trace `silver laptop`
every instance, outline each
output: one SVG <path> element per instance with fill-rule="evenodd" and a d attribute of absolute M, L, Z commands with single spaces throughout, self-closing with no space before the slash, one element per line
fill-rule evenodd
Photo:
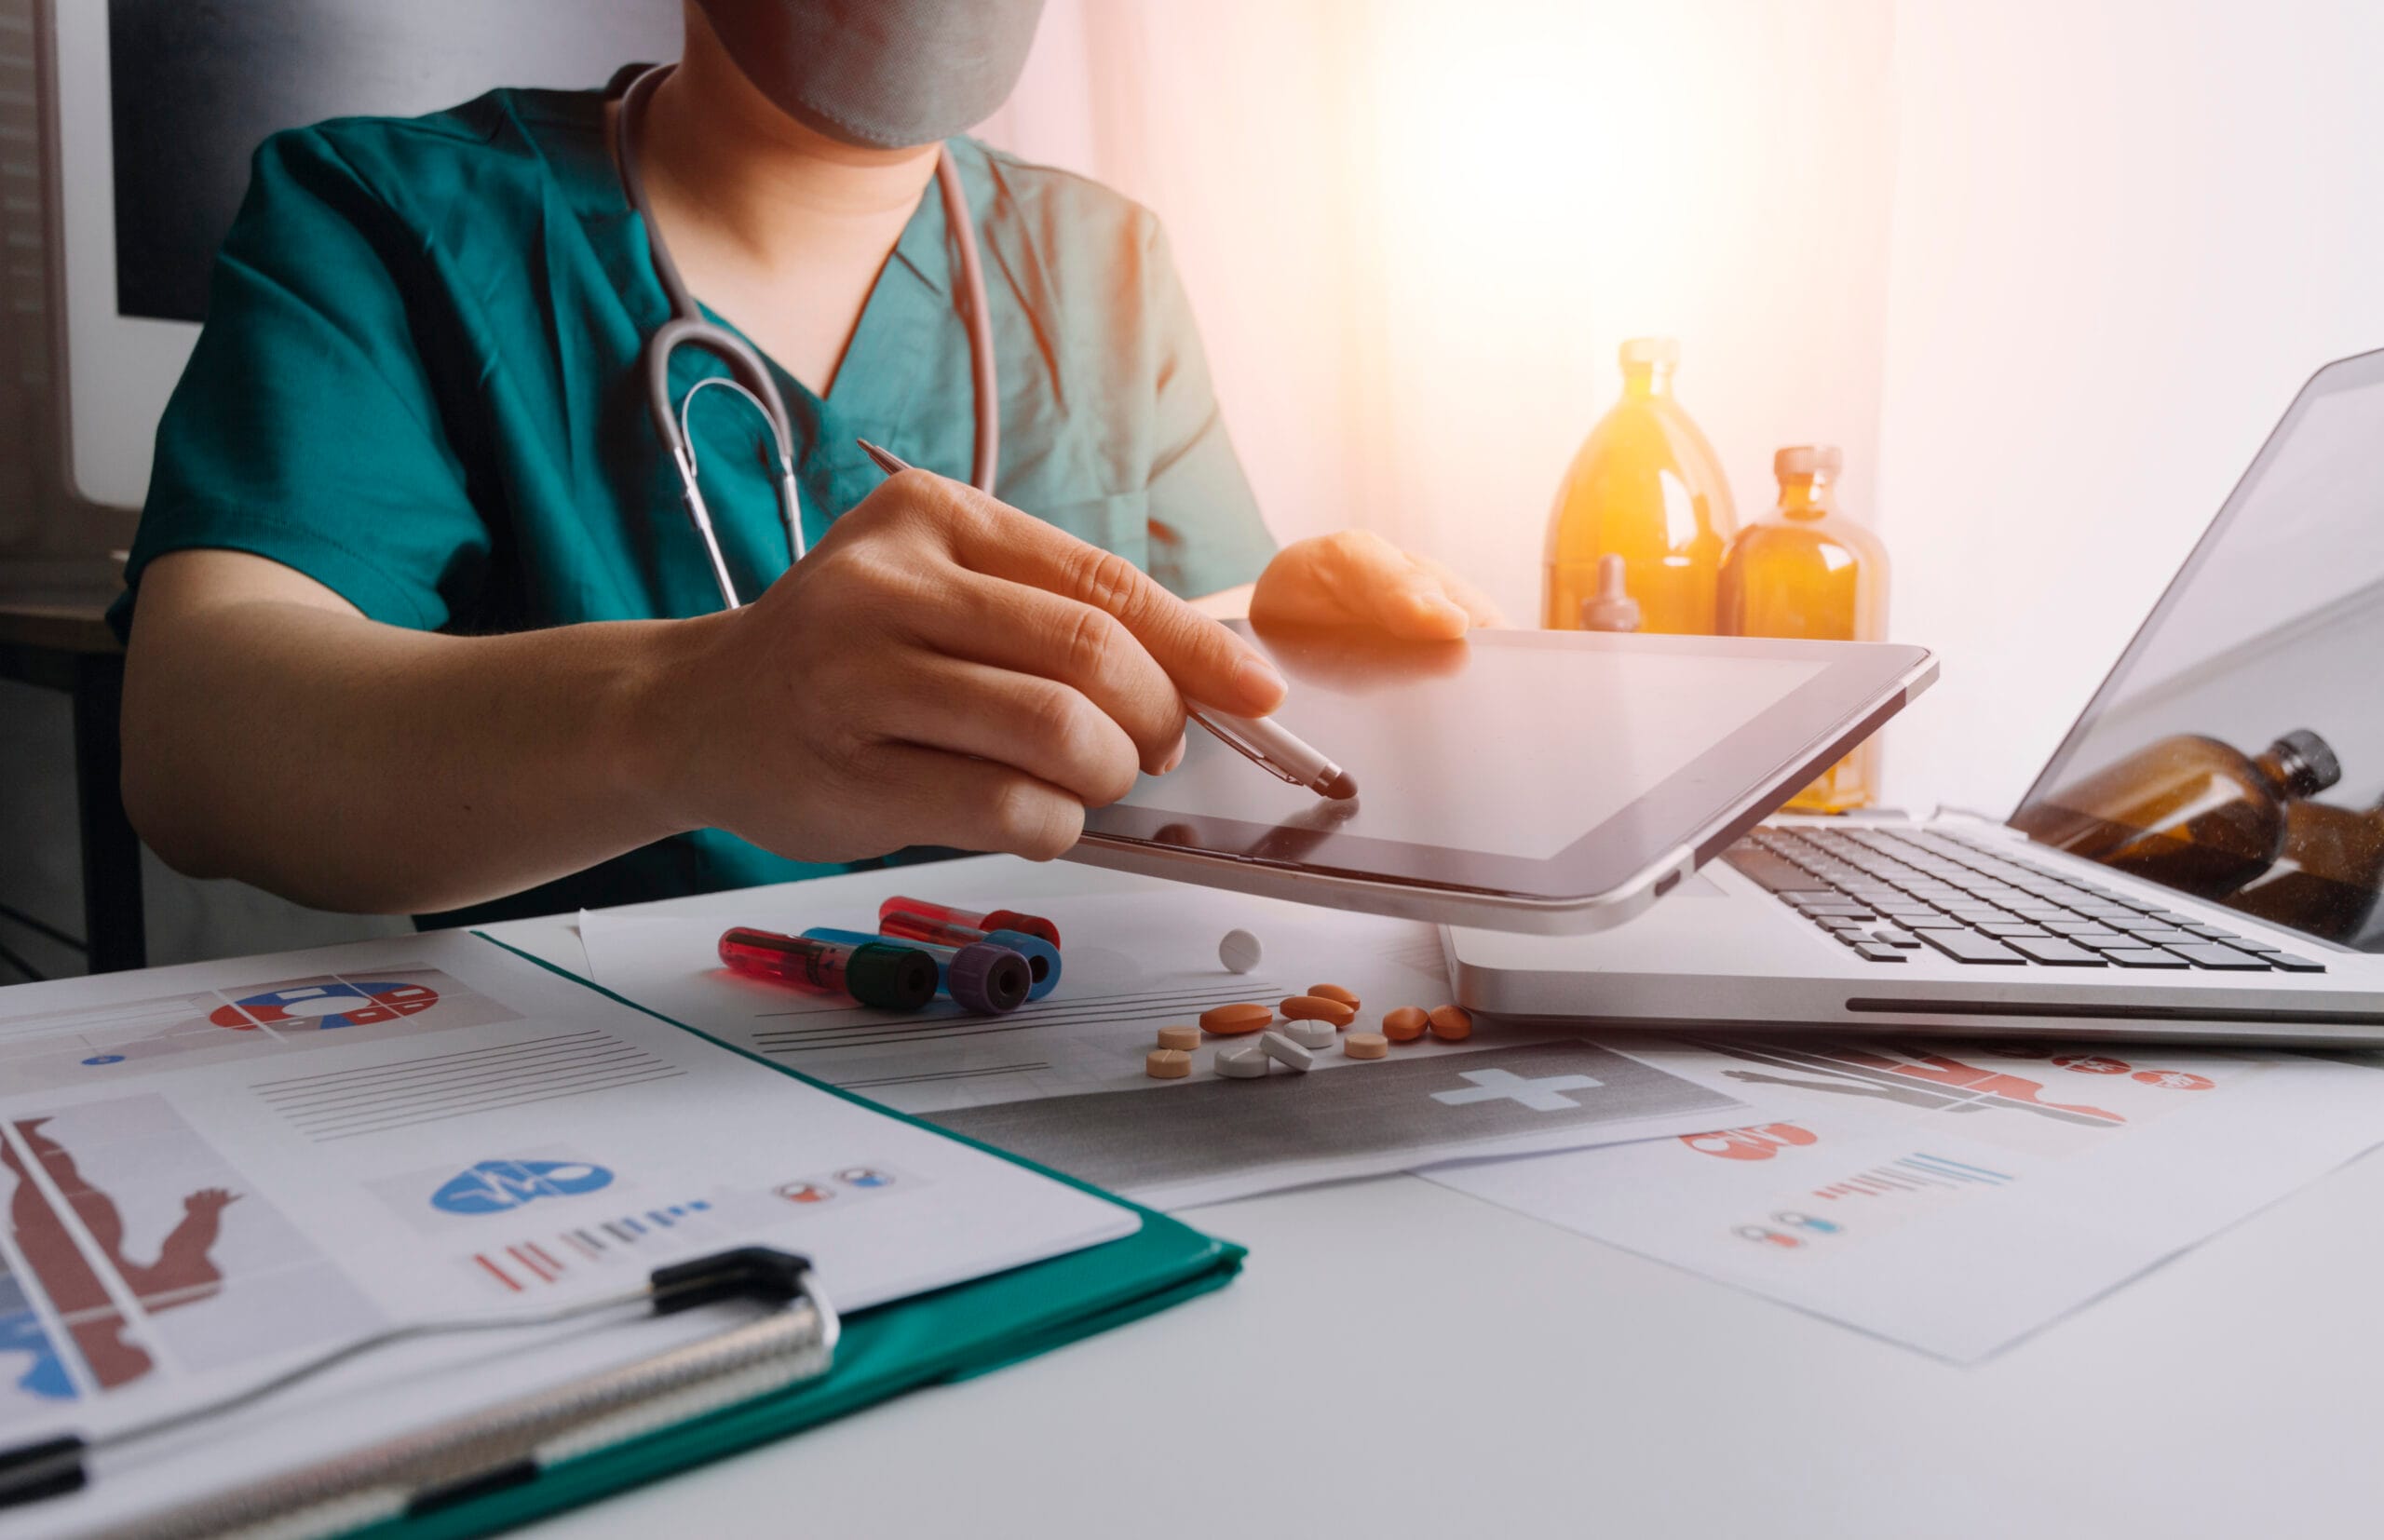
<path fill-rule="evenodd" d="M 1449 926 L 1444 945 L 1459 1001 L 1502 1016 L 1665 1028 L 1881 1030 L 1983 1035 L 2209 1037 L 2264 1043 L 2384 1043 L 2384 350 L 2330 364 L 2305 387 L 2012 817 L 1772 817 L 1640 917 L 1593 936 L 1558 939 Z"/>

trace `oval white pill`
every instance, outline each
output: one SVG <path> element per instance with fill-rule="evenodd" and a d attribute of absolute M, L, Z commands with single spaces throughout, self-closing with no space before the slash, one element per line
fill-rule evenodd
<path fill-rule="evenodd" d="M 1236 974 L 1247 974 L 1254 970 L 1264 959 L 1264 949 L 1258 939 L 1248 931 L 1237 928 L 1228 932 L 1221 939 L 1218 948 L 1218 955 L 1223 966 Z"/>

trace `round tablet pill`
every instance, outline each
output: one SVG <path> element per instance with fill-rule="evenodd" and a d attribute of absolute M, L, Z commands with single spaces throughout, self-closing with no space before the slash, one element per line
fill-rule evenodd
<path fill-rule="evenodd" d="M 1239 1035 L 1258 1031 L 1270 1024 L 1274 1016 L 1273 1010 L 1263 1003 L 1242 1002 L 1219 1006 L 1202 1013 L 1199 1022 L 1202 1029 L 1212 1035 Z"/>
<path fill-rule="evenodd" d="M 1331 984 L 1310 985 L 1307 992 L 1308 995 L 1335 1001 L 1348 1006 L 1355 1011 L 1361 1004 L 1360 997 L 1350 991 L 1341 986 Z"/>
<path fill-rule="evenodd" d="M 1382 1022 L 1382 1034 L 1395 1043 L 1415 1041 L 1424 1035 L 1428 1023 L 1428 1014 L 1423 1008 L 1410 1006 L 1397 1008 L 1386 1014 Z"/>
<path fill-rule="evenodd" d="M 1315 1020 L 1296 1020 L 1287 1023 L 1282 1030 L 1294 1041 L 1311 1049 L 1329 1048 L 1336 1039 L 1336 1030 L 1331 1022 Z"/>
<path fill-rule="evenodd" d="M 1337 1027 L 1348 1023 L 1356 1014 L 1354 1007 L 1338 1001 L 1313 995 L 1289 996 L 1277 1008 L 1286 1020 L 1313 1020 L 1325 1021 Z"/>
<path fill-rule="evenodd" d="M 1388 1054 L 1388 1039 L 1379 1033 L 1357 1032 L 1349 1034 L 1343 1042 L 1343 1050 L 1348 1057 L 1355 1059 L 1380 1059 Z"/>
<path fill-rule="evenodd" d="M 1460 1006 L 1451 1004 L 1434 1007 L 1429 1014 L 1428 1020 L 1431 1034 L 1444 1041 L 1454 1042 L 1465 1040 L 1471 1035 L 1473 1025 L 1470 1014 Z"/>
<path fill-rule="evenodd" d="M 1258 939 L 1247 930 L 1233 929 L 1221 939 L 1218 948 L 1218 955 L 1224 966 L 1236 974 L 1248 974 L 1263 962 L 1264 949 Z"/>
<path fill-rule="evenodd" d="M 1264 1077 L 1270 1073 L 1271 1061 L 1266 1053 L 1253 1043 L 1230 1048 L 1221 1048 L 1213 1056 L 1213 1068 L 1219 1075 L 1231 1078 L 1250 1078 Z"/>
<path fill-rule="evenodd" d="M 1148 1052 L 1145 1061 L 1145 1074 L 1152 1078 L 1182 1078 L 1191 1074 L 1192 1055 L 1180 1049 L 1159 1048 Z"/>
<path fill-rule="evenodd" d="M 1171 1025 L 1160 1028 L 1157 1035 L 1158 1047 L 1164 1049 L 1187 1050 L 1198 1048 L 1203 1040 L 1199 1027 L 1185 1025 Z"/>

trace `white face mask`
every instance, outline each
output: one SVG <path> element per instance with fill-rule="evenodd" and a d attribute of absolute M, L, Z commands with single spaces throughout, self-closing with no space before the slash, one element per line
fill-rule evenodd
<path fill-rule="evenodd" d="M 1016 86 L 1036 30 L 1044 0 L 699 0 L 715 33 L 746 76 L 787 115 L 820 134 L 861 147 L 905 148 L 940 142 L 991 115 Z"/>

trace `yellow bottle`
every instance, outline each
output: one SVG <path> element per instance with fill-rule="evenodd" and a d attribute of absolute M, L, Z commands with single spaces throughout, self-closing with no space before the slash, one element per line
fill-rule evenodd
<path fill-rule="evenodd" d="M 1710 444 L 1671 394 L 1671 377 L 1678 362 L 1679 345 L 1673 339 L 1643 338 L 1626 342 L 1619 352 L 1624 376 L 1623 398 L 1595 426 L 1569 466 L 1554 503 L 1548 547 L 1544 624 L 1551 628 L 1582 628 L 1582 602 L 1598 597 L 1600 557 L 1618 554 L 1624 562 L 1626 594 L 1640 606 L 1642 631 L 1710 635 L 1714 630 L 1715 574 L 1736 522 L 1727 483 Z"/>
<path fill-rule="evenodd" d="M 1781 497 L 1775 509 L 1735 535 L 1721 564 L 1717 588 L 1717 628 L 1725 635 L 1876 642 L 1885 636 L 1889 573 L 1886 548 L 1873 533 L 1837 509 L 1834 488 L 1842 466 L 1842 452 L 1829 445 L 1782 448 L 1774 455 Z M 1872 804 L 1879 792 L 1879 744 L 1875 736 L 1846 756 L 1787 804 L 1793 810 L 1836 812 Z"/>

